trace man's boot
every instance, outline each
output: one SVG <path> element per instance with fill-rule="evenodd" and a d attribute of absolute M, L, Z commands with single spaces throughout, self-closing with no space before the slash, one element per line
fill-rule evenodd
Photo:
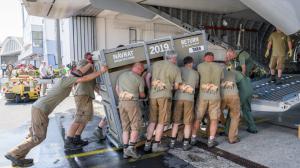
<path fill-rule="evenodd" d="M 191 143 L 189 143 L 193 146 L 196 145 L 197 141 L 197 138 L 195 137 L 191 137 Z"/>
<path fill-rule="evenodd" d="M 104 134 L 103 136 L 103 132 L 102 128 L 98 127 L 97 127 L 93 133 L 95 137 L 96 136 L 99 140 L 104 140 L 105 138 Z"/>
<path fill-rule="evenodd" d="M 191 143 L 190 145 L 190 140 L 188 139 L 184 139 L 183 144 L 183 150 L 186 151 L 191 149 L 192 147 Z"/>
<path fill-rule="evenodd" d="M 152 145 L 152 152 L 164 152 L 168 150 L 168 147 L 163 146 L 160 142 L 154 142 Z"/>
<path fill-rule="evenodd" d="M 137 153 L 136 149 L 133 145 L 129 145 L 127 149 L 125 150 L 124 151 L 123 157 L 124 155 L 125 157 L 123 158 L 133 157 L 131 158 L 137 159 L 141 157 L 141 155 Z"/>
<path fill-rule="evenodd" d="M 177 139 L 172 137 L 170 142 L 169 146 L 172 150 L 175 146 L 176 140 Z"/>
<path fill-rule="evenodd" d="M 218 145 L 218 143 L 215 139 L 214 137 L 213 139 L 209 139 L 207 145 L 210 149 L 211 148 L 214 147 Z"/>
<path fill-rule="evenodd" d="M 65 141 L 65 142 L 64 146 L 65 150 L 77 150 L 82 149 L 82 146 L 74 143 L 74 138 L 72 137 L 67 137 Z"/>
<path fill-rule="evenodd" d="M 77 145 L 79 145 L 83 147 L 84 146 L 88 145 L 90 143 L 86 140 L 82 140 L 80 135 L 75 135 L 73 143 Z"/>
<path fill-rule="evenodd" d="M 15 167 L 29 167 L 33 165 L 34 163 L 33 164 L 33 159 L 18 159 L 14 157 L 10 154 L 6 154 L 5 157 L 5 158 L 11 161 L 12 162 L 12 166 Z"/>
<path fill-rule="evenodd" d="M 282 82 L 282 78 L 280 77 L 278 77 L 276 81 L 276 85 L 280 85 L 284 82 Z"/>
<path fill-rule="evenodd" d="M 270 79 L 269 80 L 270 83 L 276 82 L 276 76 L 275 75 L 271 75 Z"/>
<path fill-rule="evenodd" d="M 145 152 L 149 152 L 151 149 L 151 140 L 146 140 L 145 144 L 144 149 Z"/>

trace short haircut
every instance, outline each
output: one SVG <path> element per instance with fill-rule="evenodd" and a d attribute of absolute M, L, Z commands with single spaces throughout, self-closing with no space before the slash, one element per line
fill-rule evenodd
<path fill-rule="evenodd" d="M 177 57 L 177 53 L 173 50 L 169 50 L 165 52 L 165 57 L 168 59 L 175 57 Z"/>
<path fill-rule="evenodd" d="M 211 52 L 206 52 L 204 56 L 204 57 L 207 56 L 213 56 L 215 55 Z"/>
<path fill-rule="evenodd" d="M 184 65 L 189 64 L 194 62 L 193 58 L 190 56 L 186 56 L 183 60 Z"/>
<path fill-rule="evenodd" d="M 227 52 L 235 52 L 235 49 L 233 47 L 229 47 L 227 50 Z"/>
<path fill-rule="evenodd" d="M 141 62 L 137 62 L 133 64 L 133 67 L 139 66 L 143 66 L 145 65 Z"/>
<path fill-rule="evenodd" d="M 90 55 L 92 56 L 94 55 L 90 52 L 86 52 L 88 53 L 85 53 L 84 57 L 85 55 L 85 58 Z"/>

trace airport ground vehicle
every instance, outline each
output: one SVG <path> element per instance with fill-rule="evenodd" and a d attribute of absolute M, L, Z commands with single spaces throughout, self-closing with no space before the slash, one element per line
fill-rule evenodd
<path fill-rule="evenodd" d="M 6 99 L 15 101 L 17 103 L 23 102 L 27 102 L 38 99 L 40 90 L 40 86 L 35 79 L 35 78 L 28 75 L 20 75 L 17 77 L 11 78 L 11 80 L 6 83 L 2 90 L 4 93 Z"/>

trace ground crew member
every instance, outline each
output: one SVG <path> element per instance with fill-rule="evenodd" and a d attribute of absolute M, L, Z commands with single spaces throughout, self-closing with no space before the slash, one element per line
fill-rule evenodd
<path fill-rule="evenodd" d="M 197 132 L 200 126 L 200 123 L 205 115 L 206 111 L 208 111 L 210 122 L 209 130 L 210 134 L 207 145 L 211 147 L 218 145 L 217 140 L 216 142 L 215 137 L 218 125 L 218 121 L 220 114 L 221 97 L 220 96 L 220 85 L 224 75 L 222 67 L 218 64 L 213 62 L 214 60 L 214 55 L 211 51 L 204 54 L 204 62 L 198 65 L 197 69 L 200 75 L 200 89 L 197 108 L 196 110 L 197 114 L 197 117 L 194 123 L 194 127 L 192 133 L 191 145 L 196 143 L 196 138 Z"/>
<path fill-rule="evenodd" d="M 226 58 L 232 61 L 236 68 L 238 68 L 242 69 L 242 73 L 247 76 L 250 77 L 251 73 L 254 63 L 249 53 L 244 50 L 234 50 L 233 48 L 229 48 L 226 53 Z"/>
<path fill-rule="evenodd" d="M 234 71 L 236 74 L 236 80 L 239 92 L 240 100 L 241 105 L 242 115 L 248 126 L 248 127 L 247 131 L 250 133 L 256 133 L 258 132 L 252 115 L 251 112 L 251 103 L 253 91 L 250 78 L 246 76 L 242 73 L 238 71 Z M 228 61 L 232 61 L 233 58 L 228 55 L 226 55 L 226 60 Z M 226 127 L 225 129 L 225 133 L 228 132 L 228 128 L 226 132 Z"/>
<path fill-rule="evenodd" d="M 32 148 L 36 146 L 42 142 L 46 138 L 47 128 L 49 121 L 48 117 L 58 104 L 62 102 L 66 97 L 68 97 L 72 89 L 72 86 L 76 83 L 80 83 L 90 81 L 101 75 L 103 73 L 107 71 L 107 67 L 101 67 L 101 70 L 85 76 L 81 77 L 82 73 L 86 73 L 92 66 L 90 63 L 85 66 L 74 72 L 68 77 L 64 77 L 57 81 L 56 83 L 46 96 L 40 98 L 32 105 L 32 109 L 31 113 L 32 117 L 31 123 L 31 127 L 29 130 L 29 135 L 24 142 L 8 152 L 5 156 L 8 159 L 12 161 L 12 166 L 21 166 L 19 167 L 29 166 L 33 165 L 33 159 L 25 159 L 26 156 Z"/>
<path fill-rule="evenodd" d="M 92 120 L 93 116 L 93 99 L 95 99 L 95 95 L 94 92 L 96 84 L 96 80 L 95 79 L 88 82 L 80 83 L 76 85 L 75 90 L 74 97 L 76 106 L 76 110 L 75 114 L 74 119 L 69 128 L 67 134 L 67 136 L 64 147 L 69 150 L 75 149 L 78 148 L 77 145 L 85 146 L 88 145 L 88 141 L 84 140 L 81 139 L 81 135 L 88 122 Z M 85 59 L 81 60 L 78 64 L 77 66 L 78 68 L 82 67 L 86 65 L 90 62 L 93 62 L 92 57 L 93 55 L 89 52 L 88 51 L 85 55 Z M 90 74 L 94 72 L 94 70 L 92 66 L 84 75 Z"/>
<path fill-rule="evenodd" d="M 188 56 L 183 59 L 184 67 L 180 68 L 181 72 L 182 82 L 179 87 L 179 90 L 177 90 L 174 97 L 175 103 L 173 116 L 173 120 L 172 135 L 170 144 L 170 148 L 174 148 L 177 135 L 178 131 L 178 126 L 183 123 L 185 125 L 184 128 L 184 133 L 183 150 L 188 150 L 192 147 L 190 144 L 190 140 L 191 134 L 192 124 L 194 121 L 194 100 L 195 88 L 198 87 L 199 83 L 199 75 L 197 71 L 193 70 L 193 65 L 194 61 L 192 57 Z"/>
<path fill-rule="evenodd" d="M 116 85 L 116 92 L 119 98 L 119 109 L 122 126 L 123 132 L 123 145 L 124 149 L 123 156 L 125 158 L 133 157 L 131 158 L 138 158 L 141 156 L 137 152 L 135 148 L 139 134 L 139 131 L 142 125 L 142 116 L 140 107 L 139 102 L 139 98 L 145 98 L 144 88 L 145 90 L 145 84 L 144 80 L 141 76 L 145 66 L 141 63 L 135 63 L 130 71 L 122 73 L 118 78 Z"/>
<path fill-rule="evenodd" d="M 221 106 L 221 115 L 223 115 L 224 109 L 228 109 L 228 116 L 230 116 L 231 120 L 232 121 L 225 126 L 230 126 L 229 128 L 228 139 L 231 144 L 239 142 L 240 140 L 237 135 L 238 135 L 238 129 L 240 118 L 240 99 L 238 90 L 236 82 L 237 75 L 235 70 L 225 69 L 224 70 L 224 78 L 221 84 L 221 99 L 222 97 Z"/>
<path fill-rule="evenodd" d="M 152 145 L 152 152 L 157 152 L 169 150 L 160 143 L 162 137 L 163 131 L 165 125 L 169 124 L 171 117 L 171 107 L 172 91 L 173 89 L 177 90 L 179 88 L 179 84 L 182 82 L 180 69 L 176 66 L 177 60 L 177 53 L 172 50 L 165 53 L 165 58 L 168 60 L 162 60 L 154 63 L 152 67 L 152 78 L 151 82 L 148 81 L 147 83 L 151 83 L 150 98 L 150 109 L 149 120 L 150 124 L 148 125 L 147 132 L 147 139 L 144 150 L 148 152 L 151 148 L 151 142 L 154 130 L 155 130 L 155 137 L 154 141 Z"/>
<path fill-rule="evenodd" d="M 282 73 L 285 62 L 285 58 L 287 50 L 287 43 L 288 45 L 288 56 L 291 57 L 292 57 L 293 52 L 292 49 L 292 43 L 290 37 L 286 35 L 277 28 L 276 27 L 276 31 L 271 34 L 268 40 L 267 49 L 265 55 L 266 59 L 270 54 L 270 50 L 272 47 L 272 52 L 270 61 L 269 65 L 271 73 L 271 77 L 270 82 L 276 82 L 276 84 L 280 84 L 282 83 L 281 81 Z M 275 72 L 275 68 L 276 68 L 278 72 L 278 77 L 276 81 Z"/>

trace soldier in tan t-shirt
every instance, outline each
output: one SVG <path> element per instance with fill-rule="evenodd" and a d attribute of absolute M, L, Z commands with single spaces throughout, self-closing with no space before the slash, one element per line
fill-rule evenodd
<path fill-rule="evenodd" d="M 144 90 L 145 88 L 145 84 L 144 80 L 141 76 L 144 70 L 144 65 L 141 63 L 135 63 L 130 71 L 125 72 L 121 74 L 118 78 L 116 86 L 116 92 L 119 98 L 119 109 L 122 126 L 123 132 L 123 146 L 124 148 L 123 157 L 126 158 L 130 157 L 135 158 L 139 158 L 140 156 L 136 150 L 136 145 L 139 133 L 142 123 L 142 116 L 139 102 L 139 98 L 144 98 L 145 94 Z"/>
<path fill-rule="evenodd" d="M 292 49 L 292 43 L 290 37 L 286 35 L 277 28 L 276 27 L 276 31 L 271 34 L 268 40 L 267 49 L 265 55 L 266 59 L 269 55 L 270 50 L 272 47 L 272 52 L 269 66 L 271 71 L 271 77 L 270 81 L 272 82 L 276 82 L 276 84 L 280 84 L 282 83 L 281 80 L 282 73 L 285 61 L 285 57 L 287 53 L 287 46 L 288 48 L 288 56 L 291 57 L 292 57 L 293 52 Z M 275 74 L 275 68 L 276 68 L 278 72 L 278 77 L 276 81 Z"/>
<path fill-rule="evenodd" d="M 101 70 L 90 74 L 85 76 L 81 75 L 85 73 L 92 67 L 92 63 L 90 63 L 76 71 L 71 73 L 72 75 L 68 77 L 64 77 L 57 81 L 56 83 L 46 96 L 40 98 L 32 105 L 31 116 L 32 120 L 31 121 L 31 126 L 29 130 L 29 134 L 24 142 L 19 145 L 8 152 L 5 156 L 8 159 L 12 161 L 12 166 L 17 166 L 24 167 L 33 165 L 33 159 L 25 159 L 26 155 L 30 152 L 30 150 L 42 142 L 46 137 L 49 120 L 48 117 L 59 104 L 67 97 L 68 97 L 71 91 L 74 84 L 77 83 L 87 82 L 92 80 L 99 76 L 103 73 L 107 71 L 107 67 L 101 67 Z M 78 145 L 78 149 L 82 148 Z"/>
<path fill-rule="evenodd" d="M 147 130 L 147 139 L 144 150 L 149 151 L 151 147 L 151 140 L 155 129 L 155 140 L 152 145 L 152 152 L 166 151 L 168 148 L 162 146 L 160 142 L 162 137 L 163 131 L 165 125 L 169 124 L 171 116 L 171 109 L 172 91 L 178 89 L 180 83 L 182 82 L 180 70 L 176 65 L 177 61 L 177 54 L 173 51 L 166 51 L 165 56 L 166 60 L 155 62 L 152 66 L 152 74 L 151 72 L 152 77 L 151 82 L 148 81 L 147 83 L 151 83 L 150 98 L 150 108 L 149 121 L 150 123 Z"/>
<path fill-rule="evenodd" d="M 93 99 L 95 99 L 95 95 L 94 93 L 96 85 L 96 81 L 95 79 L 88 82 L 80 83 L 76 85 L 75 90 L 74 96 L 76 108 L 74 119 L 69 128 L 67 134 L 67 136 L 64 147 L 69 150 L 69 149 L 76 148 L 77 145 L 85 146 L 88 145 L 88 141 L 84 140 L 81 139 L 81 135 L 88 122 L 92 120 L 93 114 Z M 85 59 L 81 60 L 76 67 L 80 68 L 86 65 L 90 62 L 92 62 L 92 57 L 93 55 L 89 52 L 88 51 L 85 55 Z M 94 68 L 92 66 L 84 75 L 90 74 L 94 72 Z"/>
<path fill-rule="evenodd" d="M 226 124 L 226 126 L 229 126 L 229 133 L 228 130 L 225 130 L 226 133 L 228 133 L 228 139 L 231 144 L 239 142 L 240 140 L 238 136 L 238 129 L 240 118 L 240 101 L 239 92 L 237 86 L 237 72 L 234 70 L 227 69 L 229 70 L 224 69 L 224 79 L 222 80 L 221 87 L 221 115 L 223 120 L 223 124 L 227 123 Z M 225 122 L 223 111 L 228 108 L 228 113 L 227 118 L 230 117 L 232 121 L 228 122 Z"/>
<path fill-rule="evenodd" d="M 178 130 L 179 125 L 183 123 L 185 125 L 184 128 L 184 133 L 183 150 L 188 150 L 192 147 L 190 144 L 190 140 L 192 125 L 194 121 L 194 100 L 195 88 L 198 87 L 199 80 L 199 76 L 198 72 L 193 69 L 193 65 L 194 61 L 192 57 L 190 56 L 186 56 L 183 61 L 184 65 L 185 66 L 180 68 L 181 72 L 181 76 L 183 81 L 181 85 L 180 83 L 179 89 L 175 93 L 174 99 L 175 103 L 174 107 L 173 116 L 172 136 L 171 137 L 170 148 L 174 148 Z"/>
<path fill-rule="evenodd" d="M 196 110 L 197 116 L 194 124 L 194 128 L 192 132 L 192 136 L 191 143 L 195 145 L 196 139 L 196 134 L 200 126 L 200 122 L 201 122 L 206 112 L 208 112 L 209 117 L 210 121 L 209 132 L 210 132 L 210 136 L 208 140 L 208 147 L 213 147 L 219 144 L 215 140 L 215 136 L 217 129 L 218 121 L 220 114 L 221 97 L 220 96 L 220 85 L 224 75 L 222 67 L 218 64 L 213 62 L 214 60 L 214 54 L 211 52 L 207 52 L 204 56 L 205 62 L 198 65 L 197 69 L 200 75 L 200 87 L 199 96 L 197 104 L 197 108 Z"/>

